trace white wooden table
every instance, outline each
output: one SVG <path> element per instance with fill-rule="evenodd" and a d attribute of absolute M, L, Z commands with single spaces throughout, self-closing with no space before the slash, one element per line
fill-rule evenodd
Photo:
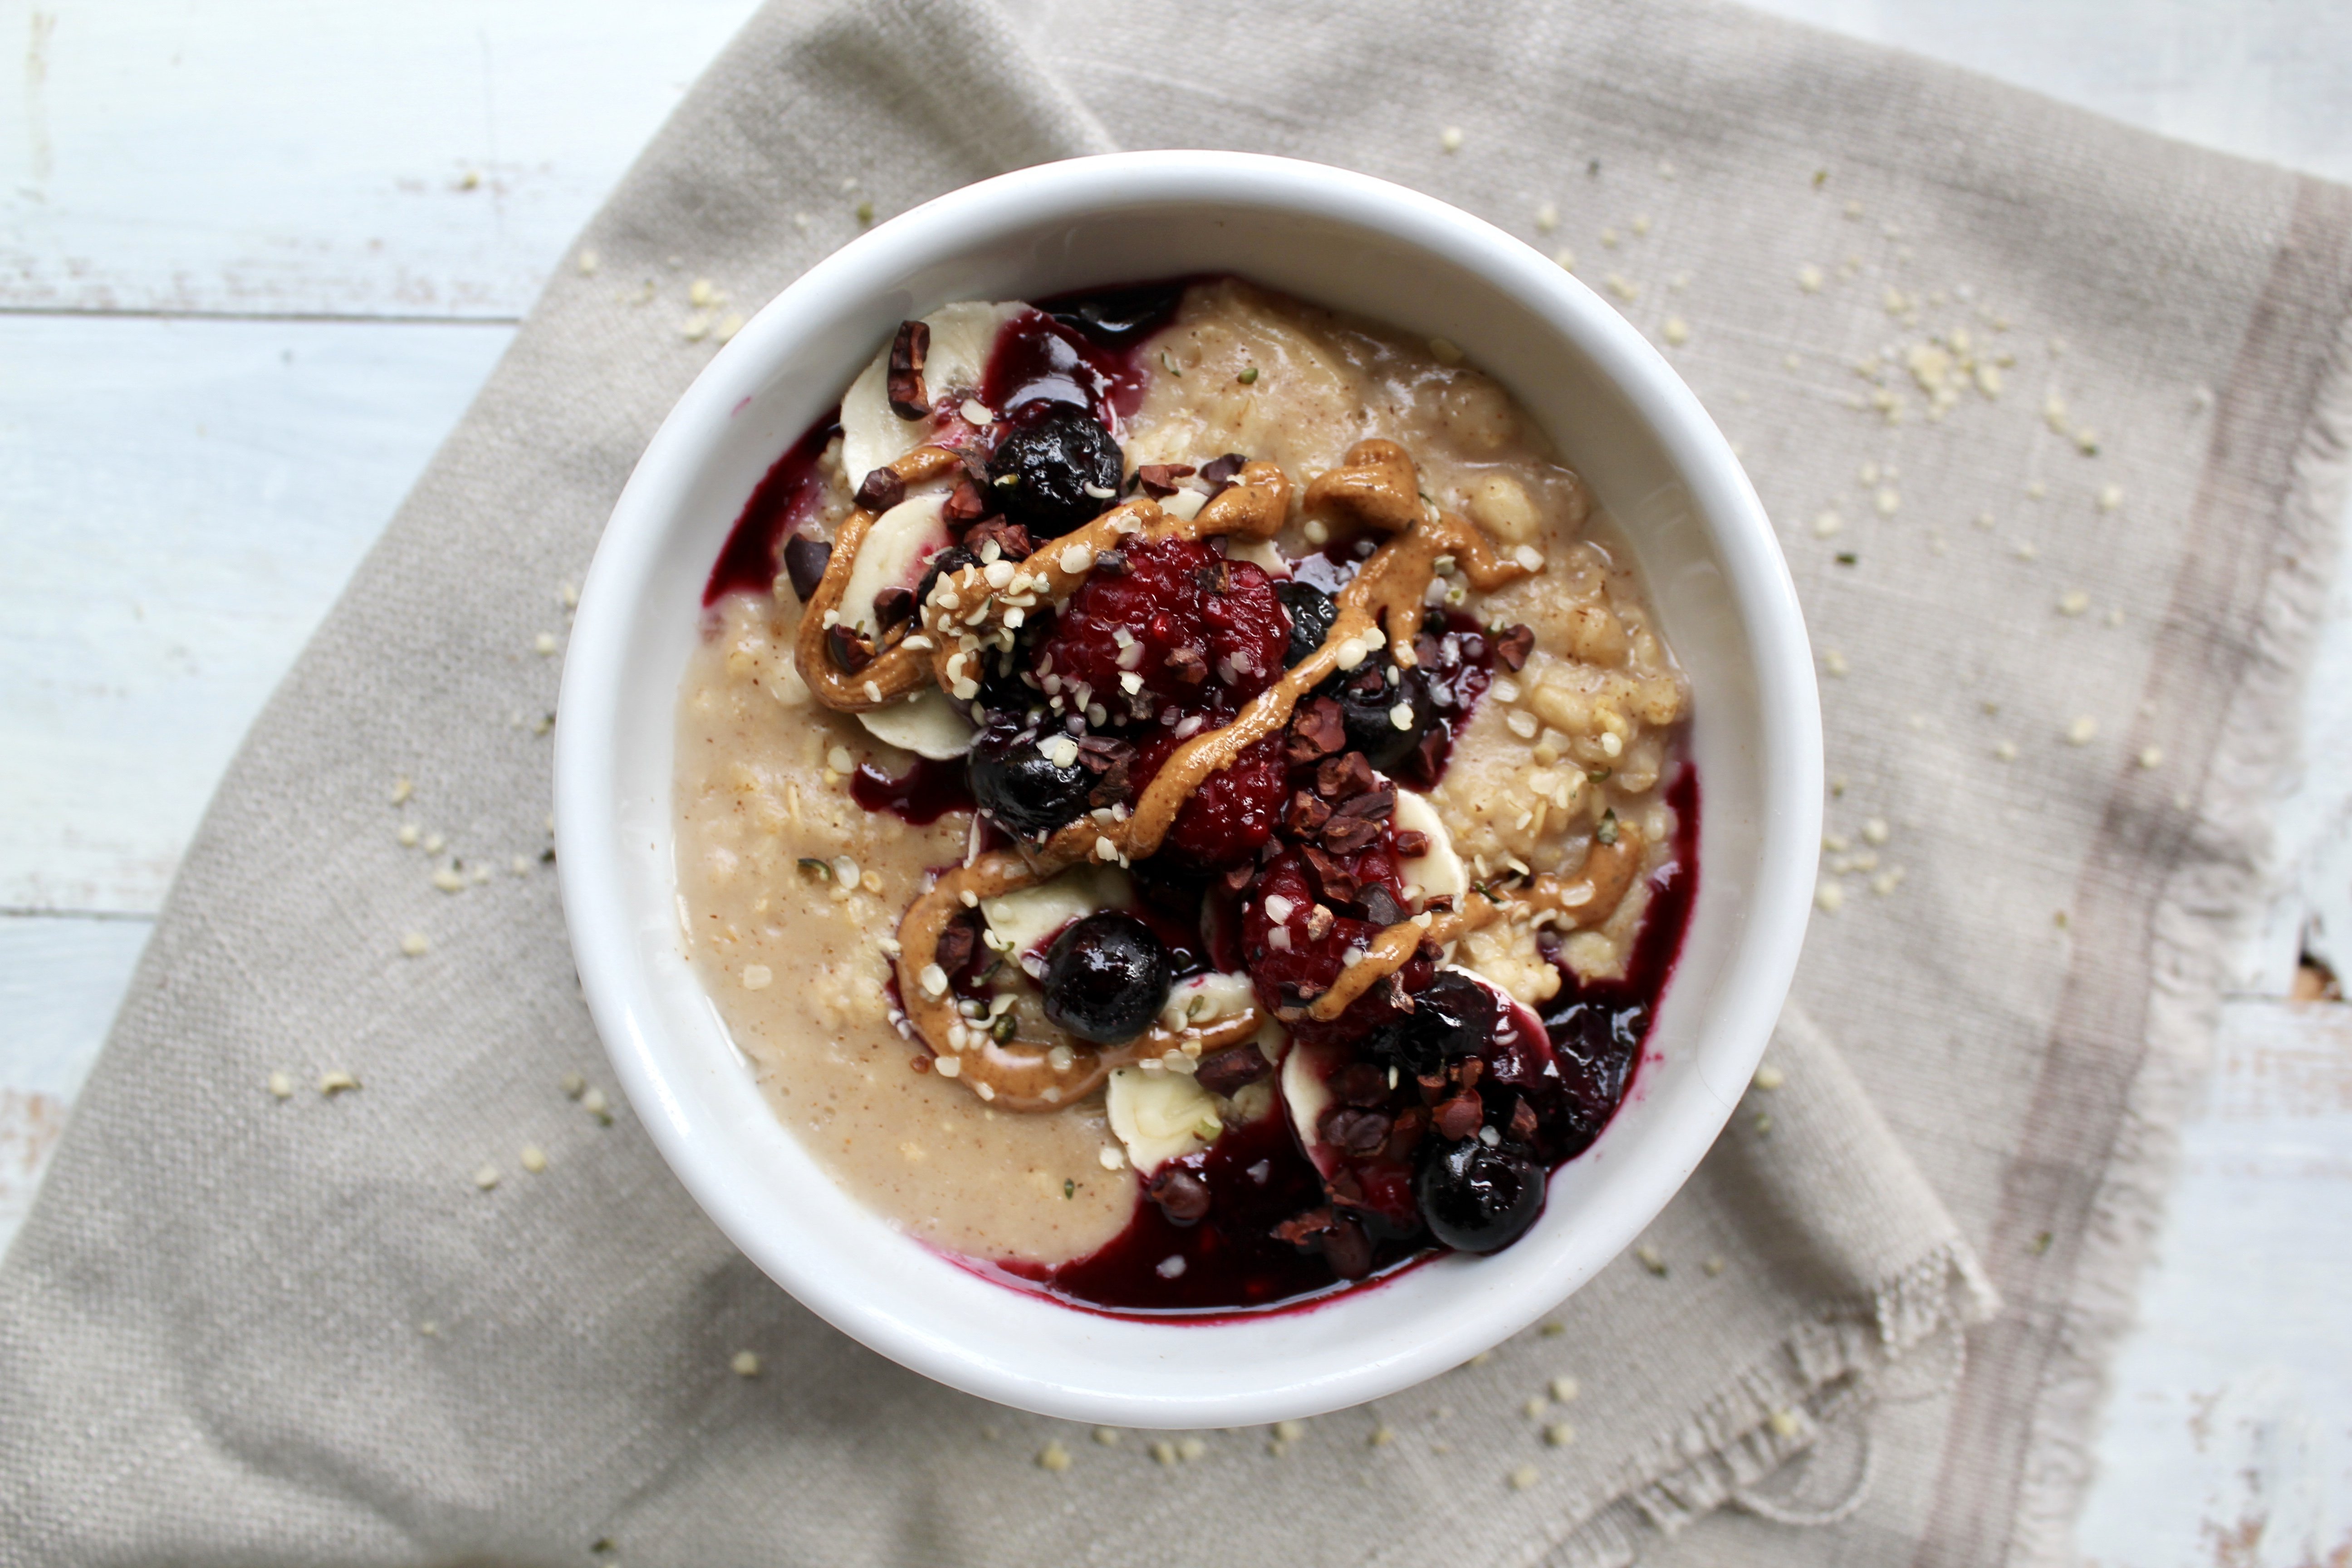
<path fill-rule="evenodd" d="M 492 9 L 448 0 L 289 12 L 252 0 L 194 8 L 47 0 L 0 6 L 0 45 L 22 59 L 0 91 L 0 1247 L 15 1231 L 137 959 L 186 837 L 245 728 L 496 358 L 567 241 L 694 76 L 751 8 L 751 0 L 521 0 Z M 2136 1334 L 2119 1359 L 2082 1548 L 2104 1568 L 2213 1563 L 2291 1568 L 2352 1559 L 2352 1008 L 2289 1004 L 2302 953 L 2352 965 L 2352 600 L 2340 590 L 2308 712 L 2310 768 L 2284 803 L 2276 895 L 2265 937 L 2243 955 L 2207 1103 L 2187 1130 L 2182 1170 Z M 2170 134 L 2352 182 L 2352 6 L 2340 0 L 1766 0 L 1770 10 L 1940 57 Z"/>

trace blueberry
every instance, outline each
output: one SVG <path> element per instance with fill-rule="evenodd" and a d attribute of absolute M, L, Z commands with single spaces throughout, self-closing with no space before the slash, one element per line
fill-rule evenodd
<path fill-rule="evenodd" d="M 1076 760 L 1059 767 L 1039 749 L 1039 731 L 1000 718 L 976 735 L 967 759 L 968 775 L 974 800 L 982 813 L 1007 831 L 1032 838 L 1042 837 L 1078 816 L 1084 809 L 1094 779 Z"/>
<path fill-rule="evenodd" d="M 1284 657 L 1286 668 L 1294 668 L 1318 649 L 1336 620 L 1339 610 L 1332 597 L 1315 586 L 1298 580 L 1276 582 L 1274 591 L 1290 615 L 1289 642 Z"/>
<path fill-rule="evenodd" d="M 934 587 L 941 576 L 977 563 L 977 557 L 970 551 L 957 545 L 940 550 L 930 557 L 915 595 L 915 602 L 919 613 L 922 605 L 927 603 Z"/>
<path fill-rule="evenodd" d="M 1282 668 L 1294 671 L 1331 633 L 1331 623 L 1339 620 L 1339 607 L 1318 585 L 1292 579 L 1275 584 L 1275 597 L 1282 600 L 1282 608 L 1291 612 L 1291 644 L 1282 650 Z"/>
<path fill-rule="evenodd" d="M 1392 665 L 1367 663 L 1361 672 L 1342 681 L 1334 694 L 1339 702 L 1349 748 L 1361 751 L 1376 771 L 1391 772 L 1412 752 L 1439 717 L 1428 690 L 1426 679 L 1418 668 L 1403 669 L 1393 684 L 1387 679 Z M 1408 710 L 1406 725 L 1398 727 L 1395 710 L 1402 705 Z"/>
<path fill-rule="evenodd" d="M 1432 1076 L 1469 1056 L 1483 1056 L 1496 1037 L 1498 1021 L 1497 1001 L 1492 993 L 1465 973 L 1442 970 L 1429 986 L 1412 994 L 1415 1010 L 1380 1026 L 1366 1040 L 1364 1049 L 1375 1061 L 1416 1077 Z"/>
<path fill-rule="evenodd" d="M 1100 1044 L 1118 1044 L 1143 1033 L 1158 1017 L 1171 990 L 1172 966 L 1166 948 L 1145 923 L 1130 914 L 1101 911 L 1082 918 L 1065 930 L 1047 952 L 1044 1009 L 1048 1020 L 1069 1034 Z"/>
<path fill-rule="evenodd" d="M 1416 1184 L 1418 1202 L 1431 1232 L 1441 1242 L 1464 1252 L 1491 1253 L 1511 1244 L 1528 1230 L 1542 1212 L 1546 1198 L 1546 1171 L 1529 1148 L 1511 1142 L 1490 1146 L 1476 1136 L 1450 1143 L 1433 1142 L 1424 1158 Z"/>
<path fill-rule="evenodd" d="M 1007 517 L 1025 526 L 1035 539 L 1056 537 L 1082 526 L 1108 509 L 1107 498 L 1120 483 L 1123 467 L 1119 447 L 1087 409 L 1056 403 L 1003 439 L 989 460 L 991 492 Z"/>

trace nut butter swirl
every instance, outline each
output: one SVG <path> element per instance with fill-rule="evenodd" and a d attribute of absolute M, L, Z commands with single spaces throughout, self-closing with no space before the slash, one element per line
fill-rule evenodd
<path fill-rule="evenodd" d="M 1351 670 L 1385 646 L 1399 665 L 1411 665 L 1430 584 L 1446 559 L 1482 594 L 1542 569 L 1528 551 L 1503 558 L 1471 523 L 1424 500 L 1412 458 L 1396 443 L 1374 438 L 1351 447 L 1342 466 L 1316 478 L 1305 493 L 1307 506 L 1388 536 L 1336 598 L 1336 619 L 1320 646 L 1224 724 L 1179 746 L 1130 809 L 1094 810 L 1034 846 L 990 852 L 940 875 L 901 917 L 894 964 L 908 1018 L 946 1074 L 1005 1110 L 1045 1110 L 1078 1100 L 1121 1064 L 1197 1055 L 1253 1037 L 1265 1020 L 1256 1006 L 1181 1031 L 1157 1026 L 1134 1040 L 1108 1047 L 1073 1039 L 1002 1042 L 964 1017 L 936 954 L 945 926 L 964 910 L 1085 863 L 1129 863 L 1156 853 L 1183 805 L 1208 777 L 1288 723 L 1298 702 L 1333 673 Z M 797 649 L 805 682 L 825 706 L 856 712 L 903 697 L 931 679 L 961 701 L 977 696 L 977 659 L 1010 644 L 1027 612 L 1075 593 L 1104 552 L 1138 538 L 1273 537 L 1288 516 L 1289 483 L 1275 465 L 1258 462 L 1187 521 L 1139 497 L 1043 547 L 1026 562 L 967 566 L 942 577 L 920 609 L 922 634 L 904 639 L 856 674 L 839 670 L 824 633 L 871 519 L 857 511 L 840 529 L 824 580 L 809 603 Z M 1641 862 L 1641 839 L 1622 826 L 1615 845 L 1595 844 L 1577 879 L 1543 878 L 1500 899 L 1483 893 L 1463 910 L 1418 916 L 1385 929 L 1310 1010 L 1317 1019 L 1334 1018 L 1379 979 L 1402 966 L 1423 941 L 1447 942 L 1528 906 L 1570 926 L 1596 923 L 1618 905 Z M 937 476 L 959 458 L 943 448 L 923 447 L 891 465 L 910 483 Z"/>

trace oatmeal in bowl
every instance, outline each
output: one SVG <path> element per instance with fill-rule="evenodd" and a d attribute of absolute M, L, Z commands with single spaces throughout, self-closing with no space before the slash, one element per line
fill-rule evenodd
<path fill-rule="evenodd" d="M 909 1235 L 1006 1282 L 1103 1310 L 1189 1314 L 1258 1310 L 1316 1298 L 1446 1249 L 1486 1254 L 1515 1243 L 1543 1212 L 1549 1172 L 1594 1142 L 1633 1079 L 1696 881 L 1696 779 L 1679 742 L 1691 699 L 1622 541 L 1539 430 L 1461 353 L 1225 277 L 1092 291 L 1039 302 L 958 302 L 901 325 L 830 415 L 783 455 L 719 556 L 680 706 L 676 810 L 681 894 L 696 965 L 774 1108 L 836 1180 Z"/>
<path fill-rule="evenodd" d="M 1223 1426 L 1307 1415 L 1378 1396 L 1455 1365 L 1548 1310 L 1631 1244 L 1705 1153 L 1759 1058 L 1801 941 L 1819 830 L 1819 722 L 1802 626 L 1769 528 L 1721 437 L 1661 358 L 1612 309 L 1521 244 L 1432 199 L 1341 171 L 1239 154 L 1147 153 L 1078 160 L 989 180 L 876 226 L 772 300 L 695 378 L 632 474 L 581 592 L 555 737 L 558 863 L 583 990 L 635 1116 L 698 1205 L 759 1266 L 826 1321 L 929 1376 L 1023 1408 L 1115 1425 Z"/>

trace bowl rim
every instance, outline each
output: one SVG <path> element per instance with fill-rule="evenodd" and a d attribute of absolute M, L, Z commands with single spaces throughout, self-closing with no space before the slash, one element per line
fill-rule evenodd
<path fill-rule="evenodd" d="M 872 1300 L 854 1277 L 816 1266 L 789 1245 L 790 1205 L 719 1178 L 722 1161 L 662 1050 L 653 983 L 642 967 L 646 921 L 630 918 L 624 865 L 609 829 L 622 810 L 617 765 L 624 647 L 636 600 L 699 464 L 743 397 L 766 384 L 794 354 L 797 325 L 887 279 L 1061 216 L 1176 203 L 1291 212 L 1354 225 L 1436 258 L 1551 320 L 1639 417 L 1682 480 L 1749 634 L 1759 743 L 1757 868 L 1747 919 L 1720 976 L 1717 1013 L 1737 1020 L 1706 1037 L 1742 1086 L 1763 1051 L 1792 977 L 1811 903 L 1822 807 L 1822 734 L 1810 645 L 1788 567 L 1760 502 L 1726 438 L 1664 356 L 1610 304 L 1517 238 L 1433 196 L 1349 170 L 1256 153 L 1165 151 L 1104 154 L 1033 166 L 951 191 L 877 226 L 812 266 L 760 310 L 698 374 L 655 433 L 621 493 L 583 584 L 562 683 L 554 760 L 555 834 L 563 907 L 585 1000 L 624 1091 L 671 1170 L 730 1240 L 805 1306 L 874 1350 L 950 1386 L 1044 1414 L 1137 1426 L 1227 1426 L 1316 1413 L 1381 1396 L 1443 1371 L 1534 1321 L 1622 1251 L 1669 1201 L 1715 1142 L 1738 1097 L 1704 1074 L 1685 1078 L 1670 1114 L 1634 1144 L 1580 1224 L 1586 1260 L 1535 1277 L 1558 1288 L 1473 1295 L 1459 1322 L 1310 1385 L 1280 1384 L 1150 1400 L 1021 1373 L 970 1352 Z M 1163 1331 L 1215 1335 L 1219 1324 L 1179 1323 Z M 1702 879 L 1693 919 L 1709 897 Z"/>

